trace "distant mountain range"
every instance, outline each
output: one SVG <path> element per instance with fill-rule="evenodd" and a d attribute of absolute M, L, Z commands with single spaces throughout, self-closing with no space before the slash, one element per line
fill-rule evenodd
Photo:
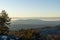
<path fill-rule="evenodd" d="M 45 21 L 37 19 L 28 19 L 26 20 L 19 20 L 11 21 L 11 25 L 10 29 L 22 29 L 20 28 L 24 29 L 25 27 L 25 29 L 32 28 L 39 28 L 37 27 L 41 28 L 39 27 L 50 26 L 55 26 L 60 25 L 60 21 Z"/>
<path fill-rule="evenodd" d="M 40 18 L 45 19 L 60 19 L 60 17 L 11 17 L 14 19 L 25 19 L 23 18 L 28 19 L 40 19 L 38 18 L 42 19 Z"/>
<path fill-rule="evenodd" d="M 45 21 L 37 19 L 29 19 L 25 20 L 19 20 L 11 21 L 11 25 L 20 24 L 32 24 L 43 25 L 50 25 L 48 26 L 55 25 L 59 25 L 60 24 L 60 20 L 58 21 Z"/>

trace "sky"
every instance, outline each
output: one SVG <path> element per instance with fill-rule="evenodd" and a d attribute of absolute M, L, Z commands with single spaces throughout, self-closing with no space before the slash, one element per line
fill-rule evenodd
<path fill-rule="evenodd" d="M 60 17 L 60 0 L 0 0 L 0 13 L 2 9 L 3 10 L 7 10 L 6 11 L 9 15 L 11 17 Z"/>

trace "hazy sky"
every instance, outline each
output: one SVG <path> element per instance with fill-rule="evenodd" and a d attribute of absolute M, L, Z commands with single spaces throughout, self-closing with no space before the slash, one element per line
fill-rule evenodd
<path fill-rule="evenodd" d="M 9 15 L 9 16 L 14 17 L 60 17 L 60 0 L 0 0 L 0 11 L 4 9 L 6 10 Z"/>

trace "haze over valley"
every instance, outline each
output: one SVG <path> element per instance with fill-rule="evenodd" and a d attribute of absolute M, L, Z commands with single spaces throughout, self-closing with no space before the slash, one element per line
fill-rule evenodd
<path fill-rule="evenodd" d="M 55 26 L 60 25 L 60 18 L 33 18 L 35 19 L 31 18 L 14 18 L 16 19 L 12 19 L 11 23 L 10 27 L 11 25 L 10 29 L 12 30 L 13 28 L 13 30 L 26 29 L 37 28 L 41 28 L 46 26 L 50 26 L 54 27 Z"/>

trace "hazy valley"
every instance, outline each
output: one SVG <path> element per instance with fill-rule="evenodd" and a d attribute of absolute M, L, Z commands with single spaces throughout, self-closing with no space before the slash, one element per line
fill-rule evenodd
<path fill-rule="evenodd" d="M 42 19 L 44 20 L 36 19 L 20 19 L 12 21 L 11 20 L 10 30 L 13 30 L 11 29 L 15 30 L 24 29 L 37 28 L 41 28 L 46 26 L 50 26 L 53 27 L 59 25 L 60 25 L 60 19 Z M 48 22 L 48 20 L 49 20 L 49 21 Z"/>

